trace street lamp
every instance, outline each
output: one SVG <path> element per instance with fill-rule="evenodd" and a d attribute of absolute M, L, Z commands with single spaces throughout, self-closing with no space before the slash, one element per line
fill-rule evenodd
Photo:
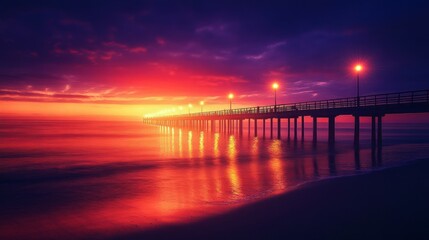
<path fill-rule="evenodd" d="M 359 73 L 362 71 L 363 67 L 359 64 L 355 66 L 355 70 L 357 74 L 357 105 L 359 108 L 360 104 L 360 96 L 359 81 Z"/>
<path fill-rule="evenodd" d="M 189 111 L 189 115 L 191 112 L 191 108 L 193 107 L 192 104 L 188 104 Z"/>
<path fill-rule="evenodd" d="M 204 101 L 200 101 L 201 109 L 201 114 L 203 111 Z"/>
<path fill-rule="evenodd" d="M 275 99 L 274 97 L 275 102 L 274 107 L 274 112 L 276 112 L 276 94 L 278 87 L 279 89 L 279 85 L 278 83 L 274 83 L 273 82 L 272 87 L 274 90 L 274 95 Z"/>
<path fill-rule="evenodd" d="M 228 96 L 230 105 L 230 111 L 232 111 L 232 100 L 234 97 L 235 96 L 231 93 L 230 92 Z"/>

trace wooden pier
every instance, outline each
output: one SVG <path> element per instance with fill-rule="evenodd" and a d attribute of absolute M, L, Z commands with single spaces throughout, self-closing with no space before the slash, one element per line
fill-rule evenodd
<path fill-rule="evenodd" d="M 248 133 L 250 137 L 252 131 L 251 126 L 253 120 L 253 132 L 255 137 L 258 136 L 258 122 L 262 121 L 262 137 L 266 138 L 266 121 L 269 120 L 269 126 L 270 138 L 274 138 L 273 131 L 274 119 L 277 119 L 277 138 L 281 139 L 282 119 L 287 119 L 287 139 L 291 141 L 291 123 L 293 120 L 294 128 L 293 140 L 298 141 L 298 123 L 300 120 L 301 126 L 301 141 L 304 141 L 304 121 L 305 117 L 311 117 L 313 122 L 312 127 L 313 133 L 312 142 L 317 143 L 317 133 L 318 119 L 323 118 L 328 118 L 328 140 L 329 144 L 335 144 L 335 118 L 344 115 L 350 115 L 354 117 L 354 143 L 355 147 L 359 148 L 360 134 L 360 119 L 363 117 L 371 117 L 371 144 L 373 148 L 382 146 L 382 120 L 385 115 L 390 114 L 404 114 L 429 112 L 429 90 L 421 90 L 419 91 L 413 91 L 373 95 L 305 102 L 233 109 L 167 116 L 149 117 L 143 119 L 144 123 L 151 124 L 182 127 L 185 128 L 197 128 L 204 131 L 213 131 L 225 132 L 233 134 L 243 135 L 244 121 L 247 121 Z"/>

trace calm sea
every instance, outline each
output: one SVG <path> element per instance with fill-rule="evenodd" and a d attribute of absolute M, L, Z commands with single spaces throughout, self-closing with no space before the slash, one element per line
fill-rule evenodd
<path fill-rule="evenodd" d="M 361 173 L 384 167 L 402 164 L 415 159 L 429 158 L 429 124 L 384 124 L 383 135 L 383 148 L 380 156 L 372 154 L 370 147 L 370 133 L 368 124 L 364 124 L 361 137 L 362 147 L 357 156 L 353 147 L 353 130 L 350 123 L 337 123 L 335 150 L 328 148 L 326 123 L 319 123 L 319 141 L 315 147 L 311 141 L 311 123 L 306 124 L 305 142 L 270 139 L 268 130 L 266 138 L 249 136 L 246 132 L 241 138 L 233 135 L 167 127 L 145 125 L 140 122 L 77 121 L 4 119 L 0 121 L 0 239 L 19 238 L 23 239 L 74 238 L 93 236 L 103 237 L 131 231 L 142 230 L 169 224 L 183 223 L 222 213 L 237 207 L 294 189 L 303 183 L 320 179 Z M 283 129 L 282 136 L 287 137 L 287 132 Z"/>

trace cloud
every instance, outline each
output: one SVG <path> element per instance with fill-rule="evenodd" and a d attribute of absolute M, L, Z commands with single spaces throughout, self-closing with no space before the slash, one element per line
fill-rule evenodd
<path fill-rule="evenodd" d="M 128 49 L 128 46 L 124 44 L 113 41 L 108 41 L 110 42 L 103 42 L 103 45 L 107 47 L 113 47 L 125 49 Z"/>
<path fill-rule="evenodd" d="M 83 57 L 90 61 L 94 63 L 100 60 L 105 61 L 109 61 L 116 57 L 122 56 L 128 53 L 134 54 L 143 53 L 147 52 L 147 48 L 140 46 L 131 46 L 121 43 L 114 41 L 109 41 L 107 42 L 103 42 L 102 45 L 105 48 L 91 48 L 93 49 L 85 48 L 72 48 L 60 43 L 56 43 L 52 52 L 57 55 L 67 55 L 77 57 Z"/>
<path fill-rule="evenodd" d="M 146 48 L 142 47 L 133 47 L 135 48 L 130 48 L 129 51 L 133 53 L 144 53 L 148 50 Z"/>
<path fill-rule="evenodd" d="M 252 98 L 261 96 L 261 94 L 255 93 L 253 94 L 242 94 L 238 96 L 239 99 L 248 98 Z"/>
<path fill-rule="evenodd" d="M 157 36 L 156 41 L 158 45 L 162 45 L 161 46 L 166 44 L 166 40 L 164 38 L 158 37 Z"/>
<path fill-rule="evenodd" d="M 267 52 L 264 52 L 258 55 L 250 55 L 245 57 L 246 59 L 255 60 L 260 60 L 264 58 L 266 56 Z"/>
<path fill-rule="evenodd" d="M 281 42 L 276 42 L 268 45 L 266 46 L 264 51 L 259 54 L 253 55 L 249 55 L 245 56 L 246 59 L 253 60 L 261 60 L 268 57 L 271 54 L 278 48 L 286 44 L 286 41 L 279 41 Z"/>
<path fill-rule="evenodd" d="M 123 43 L 119 43 L 114 41 L 109 41 L 111 42 L 104 42 L 103 45 L 107 47 L 113 48 L 117 48 L 122 49 L 128 52 L 133 53 L 144 53 L 148 50 L 144 47 L 140 46 L 133 46 L 135 47 L 129 46 Z"/>
<path fill-rule="evenodd" d="M 68 83 L 63 90 L 62 91 L 62 92 L 66 92 L 70 90 L 71 87 Z"/>
<path fill-rule="evenodd" d="M 201 100 L 201 97 L 177 96 L 149 96 L 143 97 L 136 91 L 116 91 L 116 89 L 84 90 L 80 91 L 70 92 L 71 86 L 67 84 L 64 89 L 59 91 L 55 91 L 47 89 L 43 90 L 35 90 L 26 88 L 22 90 L 14 89 L 0 89 L 0 100 L 15 101 L 47 102 L 70 103 L 90 103 L 113 104 L 169 104 L 173 103 L 180 104 L 186 104 L 190 102 L 196 102 Z M 203 97 L 204 100 L 209 101 L 213 101 L 219 98 L 219 96 L 209 96 L 207 97 Z"/>

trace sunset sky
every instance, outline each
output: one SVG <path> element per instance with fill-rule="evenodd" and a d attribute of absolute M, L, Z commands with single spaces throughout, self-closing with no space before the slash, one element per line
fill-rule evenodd
<path fill-rule="evenodd" d="M 282 1 L 275 2 L 263 1 L 193 1 L 72 1 L 3 1 L 0 10 L 0 115 L 91 116 L 131 116 L 140 117 L 146 114 L 191 103 L 197 105 L 200 100 L 206 101 L 205 111 L 229 108 L 227 94 L 232 91 L 235 95 L 234 107 L 273 104 L 273 94 L 270 84 L 275 81 L 279 82 L 278 102 L 283 103 L 353 96 L 356 90 L 353 66 L 359 62 L 365 67 L 361 75 L 361 95 L 388 92 L 429 89 L 428 44 L 429 3 L 422 1 Z"/>

